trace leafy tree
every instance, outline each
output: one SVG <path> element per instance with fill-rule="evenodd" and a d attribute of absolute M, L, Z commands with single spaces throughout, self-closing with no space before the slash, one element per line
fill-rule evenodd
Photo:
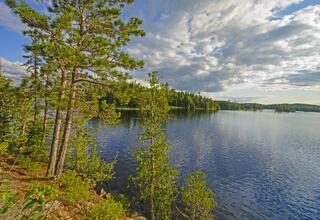
<path fill-rule="evenodd" d="M 205 175 L 202 171 L 198 171 L 188 175 L 186 185 L 181 188 L 181 194 L 182 202 L 184 205 L 184 212 L 193 220 L 197 219 L 201 220 L 202 219 L 204 220 L 213 219 L 212 212 L 215 207 L 215 202 L 213 198 L 213 194 L 211 190 L 207 188 L 206 184 Z"/>
<path fill-rule="evenodd" d="M 167 154 L 169 150 L 169 146 L 166 141 L 163 129 L 164 123 L 167 118 L 169 107 L 167 97 L 167 87 L 159 83 L 156 74 L 153 72 L 150 76 L 150 89 L 144 94 L 142 102 L 143 102 L 141 110 L 143 115 L 143 125 L 145 130 L 143 135 L 141 137 L 141 141 L 149 146 L 143 147 L 135 153 L 138 162 L 137 171 L 137 176 L 133 177 L 133 180 L 140 192 L 140 197 L 146 205 L 151 219 L 170 219 L 172 214 L 172 205 L 174 201 L 176 188 L 175 188 L 177 172 L 170 164 Z"/>

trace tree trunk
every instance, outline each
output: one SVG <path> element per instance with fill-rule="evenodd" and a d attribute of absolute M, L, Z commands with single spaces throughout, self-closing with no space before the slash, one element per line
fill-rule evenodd
<path fill-rule="evenodd" d="M 38 109 L 38 105 L 37 92 L 35 92 L 34 96 L 35 94 L 34 101 L 34 127 L 36 127 L 37 121 Z"/>
<path fill-rule="evenodd" d="M 48 100 L 46 97 L 44 100 L 44 108 L 43 117 L 42 132 L 42 144 L 44 145 L 46 141 L 47 135 L 48 119 Z"/>
<path fill-rule="evenodd" d="M 37 58 L 35 58 L 34 63 L 34 71 L 33 80 L 34 86 L 33 84 L 34 88 L 34 127 L 36 127 L 37 118 L 38 114 L 38 97 L 37 99 L 38 93 L 38 87 L 37 83 L 38 83 L 37 64 Z"/>
<path fill-rule="evenodd" d="M 73 113 L 75 105 L 77 91 L 76 84 L 76 70 L 74 70 L 72 74 L 71 90 L 71 94 L 69 98 L 69 102 L 66 117 L 64 131 L 60 150 L 58 160 L 56 166 L 55 174 L 57 178 L 60 178 L 63 170 L 65 158 L 70 139 L 72 126 L 73 120 Z"/>
<path fill-rule="evenodd" d="M 42 130 L 43 134 L 42 141 L 43 146 L 45 145 L 47 136 L 46 137 L 47 133 L 48 119 L 48 107 L 49 109 L 48 102 L 48 94 L 49 78 L 47 73 L 46 75 L 46 80 L 45 89 L 44 108 L 43 123 Z"/>
<path fill-rule="evenodd" d="M 151 185 L 152 183 L 151 188 L 151 220 L 155 220 L 154 199 L 154 184 L 155 168 L 155 162 L 154 162 L 155 160 L 153 152 L 151 150 L 152 154 L 152 158 L 151 156 L 152 164 L 152 178 Z M 151 144 L 150 148 L 152 148 L 153 142 L 153 137 L 151 137 Z"/>
<path fill-rule="evenodd" d="M 62 122 L 60 109 L 57 109 L 56 112 L 55 124 L 54 129 L 53 137 L 51 146 L 50 157 L 47 171 L 46 175 L 47 177 L 51 177 L 54 175 L 55 171 L 56 164 L 57 160 L 57 154 L 59 143 L 61 126 Z"/>
<path fill-rule="evenodd" d="M 42 129 L 43 135 L 42 140 L 44 146 L 46 139 L 46 134 L 48 123 L 48 102 L 47 98 L 45 98 L 44 111 L 43 120 L 43 124 Z"/>
<path fill-rule="evenodd" d="M 60 108 L 58 105 L 56 112 L 55 123 L 54 127 L 54 131 L 52 140 L 51 147 L 49 162 L 47 171 L 46 175 L 47 177 L 51 177 L 55 174 L 56 170 L 55 169 L 56 167 L 58 150 L 60 138 L 61 128 L 62 123 L 61 112 Z M 64 91 L 66 84 L 66 74 L 64 71 L 62 72 L 61 83 L 62 87 L 59 95 L 58 102 L 60 104 L 64 97 Z"/>

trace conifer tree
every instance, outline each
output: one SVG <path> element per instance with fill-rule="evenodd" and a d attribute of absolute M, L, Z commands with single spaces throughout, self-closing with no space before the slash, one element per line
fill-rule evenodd
<path fill-rule="evenodd" d="M 154 220 L 167 219 L 171 219 L 172 213 L 172 206 L 175 198 L 177 171 L 170 164 L 167 154 L 169 150 L 169 146 L 166 140 L 164 130 L 164 123 L 168 116 L 168 112 L 169 108 L 167 96 L 168 89 L 165 85 L 159 84 L 156 74 L 152 73 L 150 76 L 150 89 L 146 90 L 142 97 L 143 97 L 141 110 L 143 115 L 143 121 L 144 133 L 141 137 L 141 141 L 146 145 L 136 152 L 136 158 L 138 162 L 137 172 L 137 176 L 133 177 L 133 181 L 140 191 L 140 197 L 146 205 L 150 219 Z"/>
<path fill-rule="evenodd" d="M 37 31 L 43 38 L 47 39 L 45 60 L 47 64 L 54 67 L 54 71 L 57 79 L 60 78 L 60 84 L 58 88 L 56 116 L 51 148 L 50 160 L 48 168 L 48 176 L 55 175 L 60 178 L 63 168 L 66 154 L 70 139 L 72 129 L 74 112 L 77 110 L 77 101 L 88 84 L 94 84 L 101 87 L 108 87 L 111 81 L 115 81 L 127 76 L 123 69 L 133 69 L 142 67 L 143 61 L 137 61 L 129 56 L 122 48 L 129 43 L 132 36 L 143 36 L 144 32 L 138 28 L 142 21 L 137 18 L 132 18 L 127 22 L 121 21 L 121 11 L 125 5 L 132 3 L 132 0 L 96 0 L 92 1 L 82 0 L 75 1 L 73 0 L 59 1 L 53 0 L 51 5 L 48 9 L 50 15 L 42 14 L 29 6 L 24 1 L 6 0 L 7 3 L 20 18 L 33 31 Z M 61 117 L 65 114 L 65 118 Z"/>
<path fill-rule="evenodd" d="M 5 77 L 3 71 L 1 61 L 0 63 L 0 143 L 5 141 L 7 137 L 11 130 L 13 123 L 14 112 L 13 111 L 15 105 L 14 92 L 13 82 Z"/>
<path fill-rule="evenodd" d="M 34 126 L 35 128 L 37 122 L 38 116 L 40 113 L 39 99 L 41 86 L 40 71 L 40 70 L 42 63 L 42 53 L 43 47 L 40 43 L 36 33 L 29 33 L 29 35 L 32 39 L 32 43 L 29 45 L 25 45 L 24 49 L 26 53 L 23 57 L 27 59 L 25 66 L 27 66 L 27 70 L 31 75 L 27 84 L 31 84 L 29 85 L 25 85 L 29 87 L 29 95 L 33 96 L 34 102 L 33 106 L 34 114 Z"/>
<path fill-rule="evenodd" d="M 181 196 L 182 202 L 184 206 L 184 213 L 188 213 L 187 214 L 191 220 L 206 220 L 213 219 L 212 212 L 215 207 L 215 202 L 213 198 L 213 194 L 211 190 L 207 188 L 205 177 L 204 173 L 200 171 L 195 172 L 188 175 L 186 185 L 181 188 Z"/>

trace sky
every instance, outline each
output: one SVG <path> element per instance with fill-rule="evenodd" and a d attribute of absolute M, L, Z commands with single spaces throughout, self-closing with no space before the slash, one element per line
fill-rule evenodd
<path fill-rule="evenodd" d="M 131 73 L 135 79 L 142 80 L 146 78 L 148 72 L 157 71 L 162 81 L 168 82 L 170 86 L 176 89 L 197 92 L 210 97 L 221 100 L 229 100 L 241 102 L 276 103 L 301 103 L 320 104 L 320 0 L 171 0 L 137 0 L 124 10 L 123 18 L 127 19 L 134 16 L 139 17 L 144 21 L 142 27 L 146 33 L 146 37 L 133 39 L 126 50 L 133 56 L 146 62 L 144 69 Z M 1 0 L 0 1 L 0 57 L 3 68 L 9 77 L 17 80 L 26 74 L 23 65 L 23 46 L 29 40 L 20 33 L 25 27 L 10 11 Z M 29 0 L 35 7 L 39 7 L 38 3 Z"/>

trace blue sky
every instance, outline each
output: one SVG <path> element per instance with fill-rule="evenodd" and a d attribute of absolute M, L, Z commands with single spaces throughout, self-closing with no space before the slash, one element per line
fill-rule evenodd
<path fill-rule="evenodd" d="M 149 71 L 158 71 L 163 81 L 167 82 L 176 89 L 194 91 L 218 99 L 228 99 L 243 102 L 278 103 L 286 102 L 291 103 L 299 102 L 320 104 L 320 0 L 174 0 L 136 0 L 134 4 L 125 9 L 123 17 L 126 19 L 132 16 L 137 16 L 144 20 L 143 28 L 147 33 L 146 37 L 139 39 L 134 39 L 128 48 L 130 54 L 145 61 L 145 67 L 142 71 L 132 73 L 135 78 L 143 80 Z M 0 0 L 0 58 L 5 70 L 10 77 L 17 79 L 26 73 L 22 65 L 23 45 L 29 41 L 21 33 L 24 27 L 5 5 L 2 0 Z M 39 3 L 29 0 L 28 2 L 39 8 Z"/>

